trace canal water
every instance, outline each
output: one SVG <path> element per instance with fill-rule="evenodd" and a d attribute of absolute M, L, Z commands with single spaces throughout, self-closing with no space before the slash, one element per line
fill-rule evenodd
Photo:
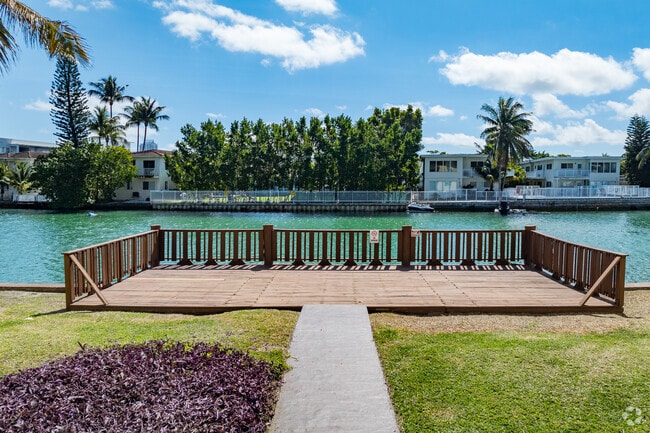
<path fill-rule="evenodd" d="M 73 213 L 59 213 L 44 211 L 0 209 L 0 282 L 35 283 L 63 282 L 63 263 L 62 252 L 145 231 L 154 223 L 166 228 L 260 228 L 266 223 L 280 228 L 357 229 L 397 229 L 408 224 L 417 229 L 522 229 L 527 225 L 534 225 L 544 233 L 581 244 L 628 254 L 626 280 L 631 282 L 650 281 L 650 212 L 587 212 L 514 215 L 506 217 L 489 213 L 381 214 L 316 214 L 181 212 L 125 211 L 101 212 L 95 217 L 88 217 L 85 212 Z"/>

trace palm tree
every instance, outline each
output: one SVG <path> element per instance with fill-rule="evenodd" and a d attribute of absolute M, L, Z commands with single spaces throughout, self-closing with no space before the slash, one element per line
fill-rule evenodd
<path fill-rule="evenodd" d="M 486 114 L 480 114 L 476 117 L 483 121 L 486 125 L 480 136 L 486 140 L 486 146 L 493 146 L 493 161 L 495 161 L 499 171 L 499 180 L 500 186 L 499 199 L 501 202 L 505 178 L 505 173 L 510 163 L 520 161 L 531 156 L 533 150 L 532 146 L 525 136 L 532 132 L 532 122 L 529 118 L 532 113 L 522 111 L 524 106 L 511 97 L 506 100 L 500 96 L 496 108 L 484 103 L 480 110 Z"/>
<path fill-rule="evenodd" d="M 89 83 L 91 87 L 88 91 L 88 95 L 99 97 L 101 102 L 108 103 L 109 107 L 110 118 L 113 118 L 112 110 L 114 102 L 128 101 L 133 103 L 134 97 L 124 94 L 128 85 L 121 86 L 117 84 L 117 78 L 109 75 L 107 78 L 103 78 L 98 82 L 93 82 Z"/>
<path fill-rule="evenodd" d="M 126 126 L 138 125 L 138 139 L 137 150 L 140 151 L 139 140 L 139 132 L 140 124 L 144 124 L 144 133 L 142 145 L 142 150 L 144 150 L 144 146 L 146 142 L 147 130 L 149 127 L 153 130 L 158 131 L 157 121 L 170 119 L 168 115 L 161 114 L 165 107 L 163 106 L 156 106 L 157 102 L 155 100 L 148 97 L 140 97 L 140 99 L 134 102 L 133 106 L 125 108 L 127 120 Z"/>
<path fill-rule="evenodd" d="M 122 115 L 126 118 L 125 127 L 137 126 L 136 151 L 139 151 L 140 126 L 143 122 L 143 109 L 142 105 L 139 101 L 135 101 L 132 106 L 125 107 L 125 113 Z"/>
<path fill-rule="evenodd" d="M 96 133 L 96 136 L 99 141 L 104 140 L 107 147 L 109 144 L 116 145 L 120 145 L 126 143 L 124 128 L 124 126 L 120 124 L 118 118 L 109 117 L 105 106 L 100 107 L 95 107 L 92 117 L 89 124 L 89 130 Z"/>
<path fill-rule="evenodd" d="M 4 163 L 0 163 L 0 200 L 4 200 L 4 196 L 5 188 L 9 186 L 10 184 L 10 170 L 8 166 L 8 165 L 3 162 Z"/>
<path fill-rule="evenodd" d="M 24 194 L 31 189 L 32 183 L 32 177 L 33 169 L 31 165 L 23 161 L 19 161 L 16 165 L 11 171 L 9 175 L 10 185 L 14 187 L 18 194 Z"/>
<path fill-rule="evenodd" d="M 0 74 L 6 72 L 11 64 L 16 61 L 19 48 L 15 38 L 10 31 L 17 27 L 24 36 L 26 43 L 31 46 L 38 46 L 46 50 L 51 58 L 62 56 L 78 62 L 84 65 L 89 63 L 89 57 L 84 39 L 75 32 L 71 26 L 64 22 L 51 20 L 41 15 L 21 2 L 13 0 L 0 0 Z"/>

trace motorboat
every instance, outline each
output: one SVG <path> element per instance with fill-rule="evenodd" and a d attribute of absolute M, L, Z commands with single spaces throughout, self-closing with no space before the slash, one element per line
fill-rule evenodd
<path fill-rule="evenodd" d="M 434 208 L 429 205 L 416 202 L 412 202 L 407 206 L 407 210 L 408 212 L 421 213 L 429 213 L 434 212 Z"/>

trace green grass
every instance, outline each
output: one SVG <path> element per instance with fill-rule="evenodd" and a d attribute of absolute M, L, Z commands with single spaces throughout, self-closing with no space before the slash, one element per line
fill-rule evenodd
<path fill-rule="evenodd" d="M 409 331 L 383 325 L 375 327 L 375 337 L 391 392 L 393 404 L 400 420 L 402 433 L 445 432 L 650 432 L 649 422 L 630 427 L 625 424 L 621 414 L 629 406 L 641 407 L 646 417 L 650 411 L 650 333 L 643 331 L 619 330 L 603 334 L 584 335 L 522 331 L 435 334 Z"/>
<path fill-rule="evenodd" d="M 298 315 L 294 312 L 271 310 L 250 310 L 203 316 L 114 312 L 66 312 L 64 294 L 51 294 L 24 292 L 0 292 L 0 376 L 37 366 L 48 360 L 71 354 L 80 350 L 80 346 L 105 347 L 115 344 L 136 343 L 154 339 L 166 339 L 184 341 L 218 342 L 233 348 L 249 352 L 254 357 L 284 365 L 290 340 Z"/>

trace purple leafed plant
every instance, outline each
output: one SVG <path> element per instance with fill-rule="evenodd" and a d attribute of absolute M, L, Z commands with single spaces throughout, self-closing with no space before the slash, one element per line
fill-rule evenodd
<path fill-rule="evenodd" d="M 280 370 L 267 362 L 256 360 L 241 352 L 203 343 L 188 343 L 164 341 L 152 341 L 144 344 L 119 346 L 108 349 L 85 349 L 72 356 L 49 362 L 40 367 L 0 378 L 0 432 L 63 433 L 98 432 L 111 433 L 152 432 L 263 432 L 272 415 L 281 374 Z"/>

